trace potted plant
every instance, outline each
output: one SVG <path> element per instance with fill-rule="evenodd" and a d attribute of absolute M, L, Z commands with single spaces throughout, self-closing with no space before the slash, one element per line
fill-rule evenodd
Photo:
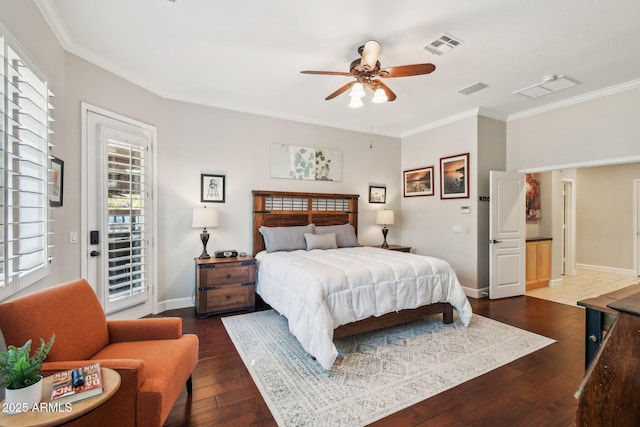
<path fill-rule="evenodd" d="M 10 344 L 6 352 L 0 351 L 0 373 L 1 381 L 0 386 L 5 387 L 5 405 L 4 409 L 11 413 L 23 412 L 30 409 L 41 400 L 42 390 L 42 377 L 39 373 L 42 365 L 52 347 L 55 339 L 54 333 L 48 343 L 41 338 L 41 344 L 31 357 L 31 349 L 32 339 L 28 340 L 23 346 L 18 348 Z"/>

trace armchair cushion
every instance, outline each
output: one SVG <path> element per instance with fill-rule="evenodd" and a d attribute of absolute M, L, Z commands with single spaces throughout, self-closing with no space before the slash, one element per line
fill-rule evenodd
<path fill-rule="evenodd" d="M 163 339 L 179 339 L 182 335 L 182 322 L 180 318 L 148 318 L 141 322 L 138 320 L 109 320 L 107 323 L 109 334 L 109 343 L 132 341 L 141 341 Z"/>
<path fill-rule="evenodd" d="M 34 346 L 39 345 L 41 337 L 47 342 L 54 332 L 57 338 L 46 361 L 78 360 L 86 360 L 110 343 L 106 317 L 94 291 L 85 279 L 65 284 L 57 286 L 3 303 L 0 312 L 0 324 L 8 344 L 21 345 L 29 339 L 33 340 Z"/>

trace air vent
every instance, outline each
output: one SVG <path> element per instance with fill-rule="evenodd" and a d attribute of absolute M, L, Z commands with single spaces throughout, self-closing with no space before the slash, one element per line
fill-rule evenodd
<path fill-rule="evenodd" d="M 514 91 L 513 94 L 518 94 L 532 98 L 536 98 L 553 93 L 557 91 L 566 89 L 581 83 L 565 75 L 551 75 L 543 78 L 541 82 L 525 88 Z"/>
<path fill-rule="evenodd" d="M 457 92 L 464 95 L 469 95 L 476 92 L 488 87 L 488 85 L 480 82 L 478 82 L 473 84 L 459 90 Z"/>
<path fill-rule="evenodd" d="M 444 33 L 436 39 L 429 43 L 424 49 L 436 55 L 441 55 L 447 53 L 464 43 L 463 41 L 457 38 L 446 33 Z"/>

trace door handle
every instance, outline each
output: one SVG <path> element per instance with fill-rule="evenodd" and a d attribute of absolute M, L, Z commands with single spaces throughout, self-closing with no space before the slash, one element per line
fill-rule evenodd
<path fill-rule="evenodd" d="M 96 257 L 100 255 L 100 252 L 99 252 L 95 250 L 94 250 L 90 252 L 90 256 L 92 257 Z"/>
<path fill-rule="evenodd" d="M 493 239 L 488 242 L 491 244 L 495 244 L 500 243 L 503 241 Z"/>

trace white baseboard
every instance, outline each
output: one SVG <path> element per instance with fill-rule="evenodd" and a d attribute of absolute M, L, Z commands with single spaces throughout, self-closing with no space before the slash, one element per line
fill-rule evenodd
<path fill-rule="evenodd" d="M 463 286 L 463 290 L 464 290 L 466 296 L 471 297 L 476 299 L 487 298 L 489 294 L 489 288 L 487 287 L 478 289 L 474 288 L 471 288 Z"/>
<path fill-rule="evenodd" d="M 562 284 L 563 280 L 564 279 L 560 278 L 558 279 L 553 279 L 549 281 L 548 286 L 551 287 L 557 286 Z"/>
<path fill-rule="evenodd" d="M 576 264 L 576 268 L 581 268 L 589 270 L 604 272 L 632 276 L 636 276 L 636 273 L 631 269 L 624 269 L 593 265 L 583 264 Z"/>
<path fill-rule="evenodd" d="M 160 302 L 157 305 L 155 314 L 161 313 L 170 310 L 185 308 L 194 307 L 194 300 L 190 297 L 185 298 L 173 299 Z"/>

